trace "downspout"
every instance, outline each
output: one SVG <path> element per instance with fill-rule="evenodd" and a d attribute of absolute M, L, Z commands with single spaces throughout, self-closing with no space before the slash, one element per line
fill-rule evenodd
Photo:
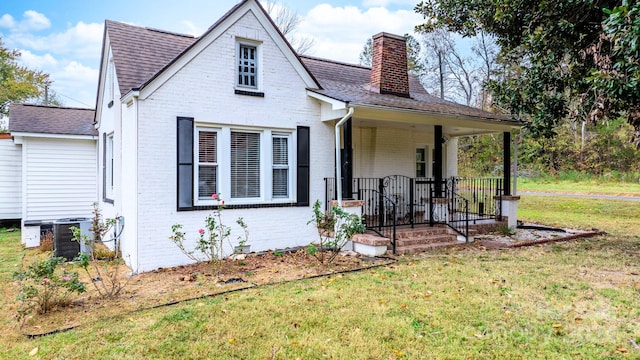
<path fill-rule="evenodd" d="M 349 107 L 347 102 L 348 113 L 336 123 L 335 128 L 336 159 L 336 172 L 337 198 L 338 206 L 342 208 L 342 174 L 341 170 L 340 135 L 340 128 L 346 121 L 350 119 L 354 111 L 353 107 Z"/>

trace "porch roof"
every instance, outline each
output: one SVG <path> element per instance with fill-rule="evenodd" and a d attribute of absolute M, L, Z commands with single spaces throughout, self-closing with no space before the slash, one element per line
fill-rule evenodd
<path fill-rule="evenodd" d="M 300 57 L 321 84 L 322 89 L 308 89 L 309 92 L 340 102 L 346 103 L 350 106 L 369 110 L 367 115 L 371 116 L 373 111 L 383 112 L 377 116 L 382 119 L 389 117 L 384 112 L 399 112 L 421 117 L 410 121 L 424 122 L 424 120 L 430 118 L 429 123 L 474 128 L 473 122 L 478 122 L 485 125 L 478 124 L 480 129 L 488 129 L 508 128 L 522 126 L 523 122 L 512 119 L 509 115 L 493 113 L 438 98 L 429 94 L 420 83 L 416 77 L 410 74 L 409 78 L 410 88 L 410 98 L 374 92 L 370 84 L 370 78 L 371 68 L 306 56 Z"/>

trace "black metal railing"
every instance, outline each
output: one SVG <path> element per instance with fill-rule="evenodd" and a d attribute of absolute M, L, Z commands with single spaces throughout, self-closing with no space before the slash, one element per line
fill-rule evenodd
<path fill-rule="evenodd" d="M 390 239 L 394 255 L 396 251 L 396 234 L 399 216 L 397 203 L 383 193 L 373 189 L 361 189 L 360 194 L 363 195 L 364 204 L 363 213 L 363 221 L 367 229 L 372 231 L 383 237 Z"/>
<path fill-rule="evenodd" d="M 503 194 L 503 178 L 456 178 L 456 193 L 469 201 L 469 212 L 474 220 L 479 220 L 500 218 L 502 213 L 501 205 L 501 201 L 496 201 L 495 197 Z"/>
<path fill-rule="evenodd" d="M 469 224 L 470 220 L 469 205 L 469 200 L 456 193 L 457 185 L 456 178 L 449 178 L 436 183 L 432 188 L 432 195 L 429 199 L 429 221 L 432 227 L 437 223 L 445 225 L 464 237 L 467 243 L 469 239 Z"/>
<path fill-rule="evenodd" d="M 501 203 L 494 198 L 503 194 L 503 178 L 450 178 L 437 181 L 432 178 L 412 178 L 400 175 L 392 175 L 381 178 L 354 178 L 350 192 L 353 199 L 364 200 L 363 217 L 369 229 L 381 229 L 385 227 L 394 227 L 398 225 L 434 224 L 439 223 L 448 225 L 460 233 L 468 234 L 468 230 L 461 231 L 469 225 L 460 225 L 464 223 L 490 219 L 501 218 Z M 325 178 L 326 210 L 330 212 L 332 200 L 337 200 L 335 178 Z M 392 203 L 394 208 L 391 215 L 388 207 Z M 442 206 L 446 206 L 447 211 L 437 211 L 446 209 Z"/>

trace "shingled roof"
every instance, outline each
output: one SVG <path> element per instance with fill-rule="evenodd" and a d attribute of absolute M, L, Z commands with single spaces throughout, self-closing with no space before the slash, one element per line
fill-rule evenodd
<path fill-rule="evenodd" d="M 406 110 L 425 111 L 433 114 L 462 116 L 516 124 L 521 124 L 506 115 L 492 113 L 444 100 L 429 94 L 414 75 L 409 77 L 410 94 L 408 98 L 373 91 L 370 84 L 371 68 L 307 56 L 299 56 L 303 65 L 320 86 L 309 90 L 339 101 L 348 102 L 353 105 L 386 107 Z M 105 30 L 110 40 L 121 94 L 125 94 L 134 89 L 138 89 L 156 76 L 201 38 L 142 27 L 107 20 Z M 217 26 L 244 2 L 240 2 L 208 29 L 207 33 Z"/>
<path fill-rule="evenodd" d="M 498 114 L 444 100 L 429 94 L 414 75 L 409 75 L 410 98 L 392 95 L 382 94 L 372 90 L 370 83 L 371 68 L 307 56 L 301 56 L 302 60 L 321 84 L 322 89 L 308 89 L 314 92 L 342 102 L 348 102 L 352 105 L 368 105 L 422 111 L 439 114 L 467 116 L 493 120 L 517 122 L 505 115 Z"/>
<path fill-rule="evenodd" d="M 11 104 L 9 110 L 9 132 L 14 133 L 31 133 L 52 134 L 75 135 L 98 135 L 93 123 L 94 121 L 95 111 L 91 109 L 45 106 L 41 105 L 21 104 Z"/>
<path fill-rule="evenodd" d="M 109 37 L 118 80 L 120 93 L 125 94 L 131 90 L 139 87 L 155 75 L 197 40 L 194 36 L 173 33 L 155 29 L 131 25 L 109 20 L 105 21 L 105 30 Z"/>

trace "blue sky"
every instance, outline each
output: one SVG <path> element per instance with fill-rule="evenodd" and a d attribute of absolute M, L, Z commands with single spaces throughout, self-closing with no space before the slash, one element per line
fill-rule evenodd
<path fill-rule="evenodd" d="M 67 0 L 63 1 L 5 0 L 0 8 L 0 34 L 5 47 L 20 50 L 22 54 L 21 61 L 26 66 L 49 73 L 54 81 L 53 87 L 66 106 L 94 108 L 104 20 L 108 19 L 198 36 L 239 1 L 237 0 L 184 0 L 180 1 L 158 0 L 111 0 L 107 1 Z M 421 17 L 412 11 L 418 0 L 315 0 L 305 1 L 281 0 L 279 3 L 297 12 L 301 19 L 296 36 L 312 37 L 316 44 L 307 54 L 357 64 L 359 53 L 367 39 L 372 35 L 381 31 L 402 34 L 413 31 L 413 27 L 421 22 Z"/>

